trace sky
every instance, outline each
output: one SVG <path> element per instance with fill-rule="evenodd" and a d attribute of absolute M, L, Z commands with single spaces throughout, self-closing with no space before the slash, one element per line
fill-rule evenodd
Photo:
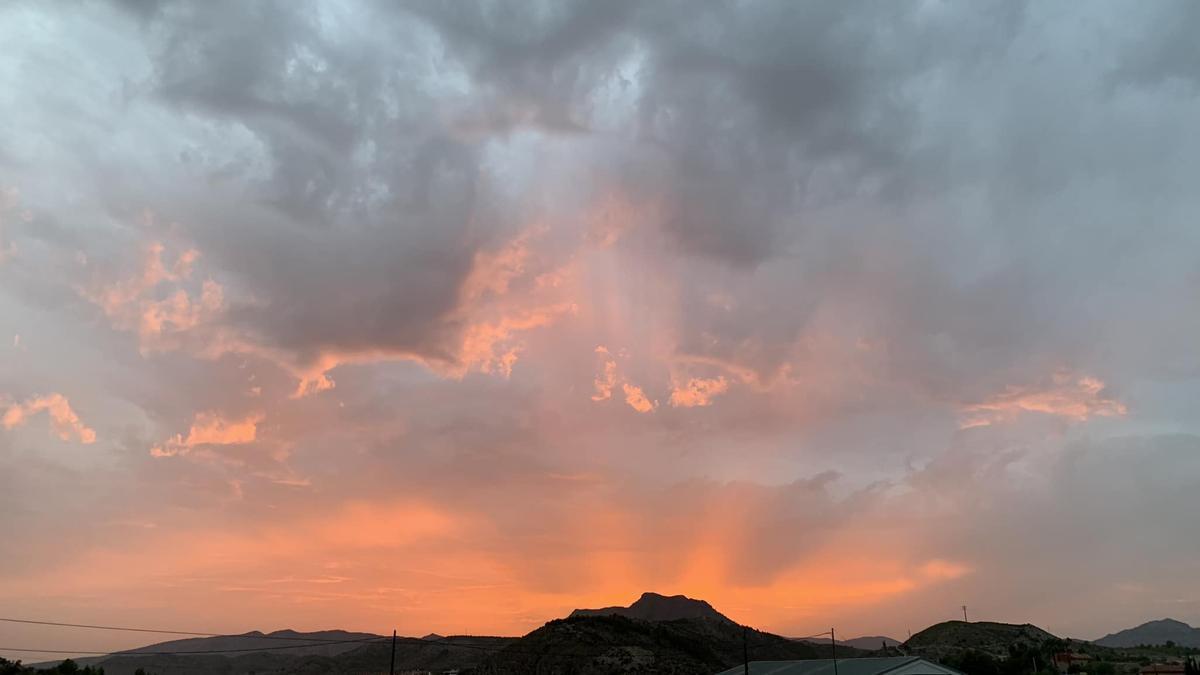
<path fill-rule="evenodd" d="M 218 632 L 289 628 L 520 635 L 575 608 L 628 604 L 645 590 L 703 598 L 734 619 L 775 633 L 897 636 L 969 612 L 972 619 L 1034 623 L 1060 635 L 1090 638 L 1163 616 L 1200 623 L 1200 190 L 1200 4 L 1192 2 L 596 2 L 13 2 L 0 4 L 0 606 L 7 617 Z M 104 651 L 148 642 L 146 636 L 0 625 L 0 646 Z"/>

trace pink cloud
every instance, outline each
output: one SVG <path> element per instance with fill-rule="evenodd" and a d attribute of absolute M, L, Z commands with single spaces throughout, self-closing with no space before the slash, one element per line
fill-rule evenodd
<path fill-rule="evenodd" d="M 701 407 L 711 405 L 713 399 L 728 390 L 729 384 L 728 380 L 722 376 L 714 378 L 689 378 L 686 383 L 675 385 L 671 393 L 670 405 L 674 407 Z"/>
<path fill-rule="evenodd" d="M 243 418 L 234 420 L 226 419 L 214 412 L 197 413 L 186 437 L 177 434 L 166 442 L 151 448 L 150 455 L 157 457 L 167 457 L 186 454 L 198 446 L 213 445 L 239 445 L 254 442 L 257 437 L 257 426 L 264 418 L 263 413 L 254 413 Z"/>
<path fill-rule="evenodd" d="M 603 401 L 611 398 L 613 389 L 617 383 L 617 375 L 616 371 L 617 367 L 616 361 L 609 357 L 609 351 L 603 346 L 598 346 L 594 351 L 604 357 L 602 368 L 602 372 L 596 376 L 593 383 L 594 393 L 591 398 L 594 401 Z"/>
<path fill-rule="evenodd" d="M 143 251 L 140 270 L 133 276 L 115 282 L 97 284 L 79 289 L 80 294 L 103 311 L 115 329 L 137 333 L 142 353 L 173 350 L 181 347 L 184 335 L 203 324 L 215 322 L 224 306 L 224 288 L 213 280 L 205 280 L 196 294 L 189 293 L 182 285 L 190 276 L 200 253 L 194 248 L 183 250 L 169 266 L 164 260 L 165 246 L 160 242 L 150 242 Z M 167 294 L 159 299 L 165 287 Z"/>
<path fill-rule="evenodd" d="M 14 403 L 7 408 L 0 420 L 5 429 L 12 429 L 25 423 L 29 417 L 43 411 L 49 415 L 55 434 L 63 440 L 75 439 L 84 444 L 95 443 L 96 437 L 94 430 L 86 426 L 71 407 L 67 398 L 57 392 L 44 396 L 35 396 L 21 403 Z"/>
<path fill-rule="evenodd" d="M 1047 386 L 1008 387 L 1004 392 L 979 403 L 966 405 L 962 408 L 963 420 L 960 428 L 984 426 L 1011 421 L 1023 414 L 1034 413 L 1052 416 L 1075 422 L 1083 422 L 1094 416 L 1111 417 L 1127 415 L 1127 406 L 1107 393 L 1105 383 L 1097 378 L 1085 376 L 1076 377 L 1064 372 L 1054 374 Z"/>
<path fill-rule="evenodd" d="M 628 405 L 636 411 L 640 413 L 647 413 L 652 411 L 657 405 L 648 398 L 640 387 L 626 383 L 621 386 L 625 395 L 625 400 Z"/>
<path fill-rule="evenodd" d="M 580 308 L 571 295 L 571 265 L 544 270 L 545 264 L 538 265 L 534 244 L 546 229 L 536 226 L 528 229 L 497 250 L 477 252 L 471 269 L 460 289 L 458 307 L 446 320 L 458 328 L 448 339 L 443 358 L 433 358 L 407 350 L 380 348 L 349 350 L 330 349 L 308 362 L 297 365 L 291 357 L 263 348 L 256 351 L 265 354 L 295 375 L 299 381 L 293 397 L 298 398 L 328 390 L 337 385 L 329 373 L 340 366 L 402 360 L 418 362 L 442 377 L 460 379 L 472 371 L 508 378 L 525 348 L 524 336 L 529 332 L 556 324 L 565 317 L 577 314 Z"/>

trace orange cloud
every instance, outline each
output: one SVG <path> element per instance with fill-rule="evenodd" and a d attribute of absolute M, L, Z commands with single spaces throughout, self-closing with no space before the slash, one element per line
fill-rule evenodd
<path fill-rule="evenodd" d="M 618 375 L 616 361 L 611 357 L 608 349 L 602 345 L 596 348 L 595 352 L 603 357 L 602 371 L 595 378 L 593 382 L 594 392 L 590 399 L 598 402 L 609 400 L 612 396 L 613 389 L 620 383 L 626 403 L 638 413 L 647 413 L 653 411 L 657 406 L 657 402 L 651 401 L 645 394 L 642 388 L 629 382 Z"/>
<path fill-rule="evenodd" d="M 1043 388 L 1009 386 L 1003 393 L 983 402 L 965 406 L 962 410 L 964 418 L 959 428 L 969 428 L 1011 421 L 1025 413 L 1036 413 L 1054 416 L 1077 422 L 1083 422 L 1094 416 L 1124 416 L 1128 411 L 1123 403 L 1107 395 L 1104 382 L 1096 378 L 1084 376 L 1076 378 L 1067 373 L 1060 372 L 1054 375 L 1050 386 Z"/>
<path fill-rule="evenodd" d="M 518 338 L 519 334 L 551 325 L 563 316 L 578 313 L 578 305 L 565 294 L 564 282 L 570 271 L 565 268 L 545 271 L 537 266 L 533 242 L 548 230 L 545 226 L 537 225 L 527 229 L 499 250 L 476 252 L 471 270 L 460 289 L 460 304 L 457 313 L 465 327 L 462 332 L 455 362 L 447 367 L 433 367 L 448 377 L 460 377 L 472 371 L 509 377 L 524 346 Z"/>
<path fill-rule="evenodd" d="M 9 406 L 0 419 L 0 424 L 10 430 L 25 423 L 30 416 L 45 410 L 50 417 L 55 434 L 62 440 L 76 439 L 83 444 L 95 443 L 96 437 L 95 431 L 85 425 L 71 407 L 67 398 L 56 392 L 45 396 L 36 396 L 28 399 L 22 403 L 16 403 Z"/>
<path fill-rule="evenodd" d="M 551 324 L 560 316 L 576 312 L 578 307 L 573 303 L 566 302 L 554 305 L 519 311 L 511 315 L 503 316 L 497 320 L 480 322 L 468 326 L 464 333 L 460 349 L 459 366 L 454 370 L 460 376 L 470 370 L 509 377 L 519 354 L 523 347 L 512 340 L 515 334 Z"/>
<path fill-rule="evenodd" d="M 701 407 L 711 405 L 713 398 L 728 390 L 729 382 L 723 375 L 715 378 L 690 378 L 682 385 L 676 383 L 671 393 L 670 404 L 674 407 Z"/>
<path fill-rule="evenodd" d="M 102 310 L 117 330 L 137 332 L 142 353 L 180 348 L 179 339 L 185 333 L 215 318 L 224 306 L 224 292 L 219 284 L 211 280 L 203 282 L 198 296 L 194 297 L 183 288 L 176 288 L 162 299 L 157 299 L 158 292 L 165 283 L 181 283 L 189 278 L 200 253 L 194 249 L 186 249 L 168 266 L 163 259 L 165 248 L 161 242 L 152 242 L 144 248 L 140 272 L 132 277 L 112 283 L 79 289 L 79 293 Z"/>
<path fill-rule="evenodd" d="M 772 371 L 764 374 L 750 367 L 741 364 L 733 360 L 709 355 L 691 354 L 676 354 L 671 359 L 677 364 L 685 366 L 697 366 L 720 369 L 728 374 L 734 380 L 759 391 L 770 391 L 777 388 L 792 385 L 797 382 L 792 375 L 792 364 L 787 362 L 781 363 Z"/>
<path fill-rule="evenodd" d="M 187 453 L 197 446 L 212 445 L 238 445 L 254 442 L 257 437 L 257 426 L 264 418 L 263 413 L 255 413 L 239 420 L 227 420 L 214 412 L 201 412 L 196 415 L 186 438 L 179 434 L 160 445 L 151 448 L 150 455 L 157 457 L 168 457 Z"/>
<path fill-rule="evenodd" d="M 603 373 L 595 378 L 593 385 L 595 393 L 590 397 L 594 401 L 601 401 L 610 399 L 614 388 L 617 382 L 617 375 L 616 371 L 617 367 L 615 360 L 606 357 L 609 353 L 607 349 L 603 346 L 597 346 L 595 352 L 606 356 L 603 366 Z"/>
<path fill-rule="evenodd" d="M 467 304 L 476 302 L 488 296 L 501 296 L 507 294 L 513 281 L 525 274 L 528 262 L 531 255 L 530 239 L 544 229 L 533 229 L 523 233 L 497 251 L 479 251 L 475 254 L 471 270 L 460 289 L 460 298 Z"/>
<path fill-rule="evenodd" d="M 655 403 L 651 402 L 640 387 L 626 383 L 622 385 L 625 396 L 625 400 L 628 405 L 636 411 L 640 413 L 647 413 L 651 411 L 656 407 Z"/>
<path fill-rule="evenodd" d="M 578 313 L 579 307 L 567 294 L 567 281 L 571 271 L 570 266 L 541 273 L 531 262 L 535 258 L 531 243 L 546 229 L 534 226 L 498 250 L 477 252 L 472 268 L 460 288 L 459 306 L 450 319 L 462 327 L 455 344 L 449 345 L 445 358 L 431 358 L 405 350 L 379 349 L 325 352 L 309 364 L 296 365 L 285 356 L 262 349 L 246 350 L 263 354 L 294 374 L 300 380 L 292 398 L 298 398 L 334 388 L 337 384 L 328 373 L 339 366 L 394 360 L 416 361 L 442 377 L 461 378 L 471 371 L 509 377 L 525 346 L 521 338 L 524 333 L 552 325 L 565 316 Z"/>
<path fill-rule="evenodd" d="M 345 350 L 333 348 L 304 357 L 264 343 L 221 322 L 226 303 L 223 286 L 212 280 L 203 281 L 197 294 L 183 287 L 200 257 L 198 250 L 188 248 L 171 260 L 165 260 L 166 247 L 158 241 L 144 247 L 139 272 L 116 282 L 77 289 L 80 295 L 101 309 L 116 329 L 137 333 L 142 353 L 185 349 L 199 358 L 216 359 L 228 354 L 250 355 L 269 361 L 298 380 L 291 398 L 299 398 L 335 388 L 336 383 L 329 373 L 340 366 L 402 360 L 416 361 L 443 377 L 460 378 L 472 371 L 508 377 L 525 347 L 521 334 L 556 323 L 563 316 L 578 313 L 579 307 L 570 296 L 571 264 L 548 270 L 538 266 L 533 243 L 547 228 L 538 225 L 527 230 L 496 251 L 479 251 L 459 293 L 459 306 L 445 321 L 458 328 L 456 343 L 448 345 L 441 356 L 431 357 L 409 350 L 384 347 Z"/>

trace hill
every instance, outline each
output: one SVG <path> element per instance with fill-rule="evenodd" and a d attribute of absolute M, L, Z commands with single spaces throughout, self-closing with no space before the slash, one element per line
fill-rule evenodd
<path fill-rule="evenodd" d="M 1200 647 L 1200 628 L 1193 627 L 1183 622 L 1172 619 L 1162 619 L 1144 623 L 1138 626 L 1113 633 L 1094 641 L 1097 645 L 1116 648 L 1125 647 L 1134 647 L 1142 645 L 1164 645 L 1169 641 L 1181 647 Z"/>
<path fill-rule="evenodd" d="M 899 646 L 901 642 L 892 638 L 884 636 L 864 636 L 843 640 L 837 640 L 836 644 L 839 648 L 848 648 L 863 652 L 872 652 L 879 651 L 884 647 L 891 648 Z M 813 638 L 797 638 L 819 647 L 829 647 L 829 639 Z"/>
<path fill-rule="evenodd" d="M 149 658 L 167 659 L 173 662 L 182 659 L 198 660 L 202 657 L 223 660 L 265 651 L 279 654 L 282 660 L 309 655 L 332 656 L 357 649 L 369 640 L 385 638 L 374 634 L 333 630 L 302 633 L 288 629 L 266 633 L 251 631 L 244 634 L 180 639 L 156 643 L 108 655 L 73 659 L 79 666 L 96 665 L 124 656 L 140 659 L 139 663 L 145 664 Z M 55 660 L 29 665 L 39 668 L 56 667 L 62 660 Z M 167 653 L 181 654 L 173 657 L 165 657 Z M 204 652 L 224 652 L 220 654 L 204 654 Z"/>
<path fill-rule="evenodd" d="M 138 669 L 155 674 L 188 673 L 200 675 L 243 675 L 271 673 L 303 673 L 314 675 L 353 673 L 387 672 L 391 657 L 391 638 L 361 633 L 379 640 L 367 643 L 357 642 L 335 645 L 324 645 L 334 653 L 324 653 L 301 641 L 298 648 L 279 649 L 282 641 L 274 640 L 271 651 L 253 651 L 245 653 L 201 654 L 164 654 L 168 651 L 192 652 L 217 649 L 219 645 L 240 644 L 225 637 L 200 639 L 218 641 L 198 644 L 189 640 L 161 643 L 92 660 L 105 669 L 105 675 L 133 675 Z M 425 638 L 400 637 L 396 647 L 396 671 L 428 671 L 463 670 L 475 667 L 490 654 L 497 652 L 517 638 L 466 636 L 429 636 Z M 263 641 L 263 633 L 252 633 L 235 638 L 258 637 L 239 647 L 220 647 L 224 649 L 248 648 L 257 650 Z M 359 635 L 340 631 L 297 634 L 301 636 L 324 635 L 328 639 L 332 634 Z M 292 630 L 268 634 L 288 637 Z M 345 641 L 358 638 L 342 637 Z"/>
<path fill-rule="evenodd" d="M 853 638 L 843 641 L 838 641 L 839 646 L 845 646 L 868 651 L 875 651 L 880 649 L 884 646 L 889 648 L 899 646 L 901 642 L 892 638 L 884 636 L 863 636 L 861 637 Z"/>
<path fill-rule="evenodd" d="M 1056 636 L 1031 624 L 1010 624 L 994 622 L 978 622 L 948 621 L 934 625 L 919 632 L 903 643 L 902 647 L 907 653 L 933 659 L 940 659 L 971 650 L 1002 658 L 1007 656 L 1013 648 L 1029 649 L 1038 648 L 1048 641 L 1060 641 Z"/>
<path fill-rule="evenodd" d="M 549 622 L 484 661 L 476 671 L 482 674 L 507 675 L 519 673 L 613 675 L 631 673 L 709 673 L 719 671 L 742 662 L 744 638 L 752 660 L 816 659 L 817 653 L 811 645 L 752 629 L 745 630 L 721 615 L 720 620 L 709 616 L 668 620 L 646 620 L 615 614 L 573 614 L 567 618 Z"/>
<path fill-rule="evenodd" d="M 124 656 L 145 653 L 219 651 L 234 653 L 251 653 L 264 650 L 279 651 L 290 656 L 300 656 L 313 655 L 332 656 L 359 648 L 367 641 L 384 639 L 383 635 L 335 630 L 308 632 L 304 633 L 287 629 L 266 633 L 254 631 L 238 635 L 182 639 L 163 642 L 121 652 Z"/>
<path fill-rule="evenodd" d="M 716 610 L 706 601 L 689 598 L 683 595 L 667 596 L 651 592 L 646 592 L 628 607 L 616 606 L 598 609 L 575 609 L 569 617 L 618 615 L 623 617 L 648 621 L 667 621 L 681 619 L 705 618 L 734 624 L 734 622 Z"/>

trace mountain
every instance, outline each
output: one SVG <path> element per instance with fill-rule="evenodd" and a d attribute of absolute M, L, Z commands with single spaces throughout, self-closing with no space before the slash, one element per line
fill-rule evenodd
<path fill-rule="evenodd" d="M 325 631 L 314 633 L 297 633 L 293 631 L 278 631 L 265 635 L 256 631 L 242 635 L 180 640 L 153 645 L 87 661 L 104 668 L 106 675 L 134 675 L 138 669 L 154 674 L 187 673 L 194 675 L 244 675 L 270 673 L 304 673 L 310 675 L 331 675 L 387 672 L 391 659 L 391 637 L 340 631 Z M 463 670 L 475 667 L 488 656 L 513 642 L 517 638 L 465 636 L 442 637 L 431 635 L 424 638 L 399 637 L 396 648 L 396 668 L 398 672 Z M 232 649 L 261 649 L 267 641 L 271 651 L 228 652 L 219 654 L 166 654 L 162 652 L 189 652 Z M 320 645 L 321 640 L 355 640 L 344 644 Z M 50 662 L 39 666 L 50 667 L 59 662 Z M 316 644 L 308 644 L 308 638 L 317 639 Z"/>
<path fill-rule="evenodd" d="M 682 595 L 667 596 L 647 591 L 641 597 L 628 607 L 617 606 L 598 609 L 575 609 L 569 617 L 604 616 L 614 615 L 647 621 L 667 621 L 685 619 L 705 618 L 733 624 L 735 623 L 716 610 L 706 601 L 688 598 Z"/>
<path fill-rule="evenodd" d="M 569 618 L 552 621 L 523 637 L 484 661 L 476 672 L 499 675 L 538 673 L 548 675 L 582 674 L 597 675 L 680 673 L 713 673 L 743 662 L 744 644 L 752 660 L 784 660 L 817 658 L 817 652 L 811 645 L 768 633 L 740 627 L 703 603 L 716 617 L 710 615 L 663 620 L 634 618 L 613 612 L 595 614 L 573 613 Z"/>
<path fill-rule="evenodd" d="M 384 636 L 372 634 L 334 630 L 301 633 L 290 629 L 276 631 L 265 634 L 256 630 L 238 635 L 173 640 L 124 651 L 122 655 L 133 655 L 145 653 L 222 651 L 234 655 L 268 650 L 291 656 L 317 655 L 332 656 L 359 648 L 367 641 L 383 640 Z"/>
<path fill-rule="evenodd" d="M 193 652 L 168 658 L 176 660 L 203 657 L 221 659 L 226 659 L 263 651 L 276 652 L 286 658 L 308 655 L 331 656 L 359 648 L 368 640 L 384 638 L 373 634 L 334 630 L 303 633 L 292 630 L 281 630 L 266 634 L 257 630 L 237 635 L 189 638 L 156 643 L 104 656 L 88 657 L 72 659 L 81 666 L 102 664 L 119 656 L 129 656 L 139 659 L 164 656 L 168 652 L 174 653 Z M 55 660 L 30 665 L 43 668 L 55 667 L 62 660 Z M 195 652 L 225 652 L 221 654 L 204 654 Z"/>
<path fill-rule="evenodd" d="M 1108 647 L 1135 647 L 1141 645 L 1163 645 L 1170 641 L 1179 646 L 1190 647 L 1200 647 L 1200 629 L 1173 619 L 1162 619 L 1144 623 L 1138 626 L 1113 633 L 1094 641 L 1098 645 Z"/>
<path fill-rule="evenodd" d="M 879 651 L 884 646 L 890 648 L 898 646 L 901 642 L 892 638 L 884 636 L 863 636 L 844 640 L 837 640 L 835 644 L 839 647 L 846 647 L 867 652 Z M 804 641 L 820 647 L 829 646 L 829 640 L 817 638 L 799 638 Z"/>
<path fill-rule="evenodd" d="M 878 650 L 884 646 L 889 648 L 899 646 L 901 642 L 892 638 L 884 636 L 864 636 L 853 638 L 843 641 L 838 641 L 838 644 L 863 650 L 872 651 Z"/>
<path fill-rule="evenodd" d="M 994 622 L 978 622 L 948 621 L 934 625 L 919 632 L 902 644 L 902 648 L 910 654 L 937 659 L 971 650 L 983 652 L 1002 658 L 1007 657 L 1010 646 L 1027 647 L 1039 647 L 1046 641 L 1060 639 L 1050 633 L 1031 624 L 1010 624 Z"/>

